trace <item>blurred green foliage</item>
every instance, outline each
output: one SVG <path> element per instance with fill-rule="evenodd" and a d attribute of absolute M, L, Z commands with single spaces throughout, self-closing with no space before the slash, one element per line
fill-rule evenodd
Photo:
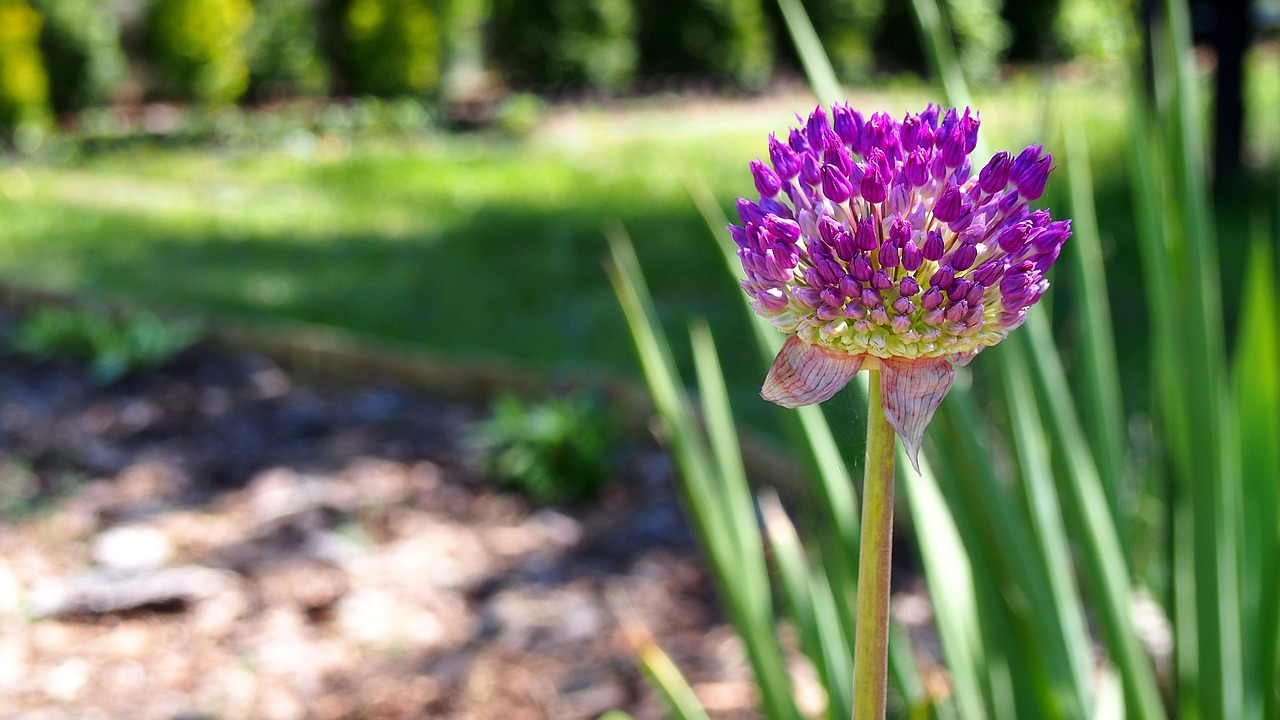
<path fill-rule="evenodd" d="M 606 90 L 622 90 L 630 83 L 637 67 L 636 16 L 631 0 L 494 0 L 489 29 L 489 51 L 494 62 L 514 84 L 529 87 L 583 85 Z"/>
<path fill-rule="evenodd" d="M 482 471 L 492 476 L 503 485 L 517 491 L 542 504 L 557 504 L 586 498 L 595 494 L 608 478 L 607 450 L 608 442 L 601 412 L 595 404 L 582 397 L 564 397 L 533 403 L 509 395 L 497 400 L 492 409 L 492 419 L 470 427 L 469 440 Z"/>
<path fill-rule="evenodd" d="M 47 120 L 49 93 L 48 81 L 39 46 L 39 40 L 43 19 L 25 0 L 0 0 L 0 127 L 14 128 L 26 124 L 42 125 Z"/>
<path fill-rule="evenodd" d="M 156 368 L 195 342 L 199 333 L 195 323 L 164 321 L 152 314 L 143 312 L 115 315 L 91 308 L 47 308 L 35 312 L 16 328 L 12 340 L 14 349 L 40 359 L 83 362 L 88 364 L 90 373 L 96 381 L 106 384 L 132 373 Z"/>
<path fill-rule="evenodd" d="M 804 4 L 818 31 L 820 38 L 837 73 L 848 82 L 855 83 L 861 81 L 874 67 L 873 44 L 882 26 L 881 22 L 884 11 L 884 0 L 809 0 Z"/>
<path fill-rule="evenodd" d="M 254 10 L 249 0 L 155 0 L 148 21 L 148 33 L 154 58 L 164 75 L 170 91 L 180 97 L 215 106 L 236 102 L 249 86 L 249 66 L 244 40 L 253 22 Z"/>
<path fill-rule="evenodd" d="M 676 5 L 658 0 L 640 0 L 637 4 L 640 71 L 647 74 L 663 75 L 702 73 L 726 80 L 741 88 L 758 89 L 766 83 L 772 74 L 774 62 L 774 40 L 763 0 L 700 0 Z"/>
<path fill-rule="evenodd" d="M 245 38 L 250 75 L 248 93 L 255 101 L 287 97 L 324 95 L 329 85 L 328 69 L 319 50 L 318 28 L 311 0 L 259 0 L 254 5 L 254 21 Z"/>
<path fill-rule="evenodd" d="M 352 92 L 382 96 L 432 93 L 439 84 L 442 52 L 441 23 L 436 5 L 426 0 L 350 0 L 343 13 L 343 35 L 342 54 L 346 62 Z"/>
<path fill-rule="evenodd" d="M 126 59 L 120 43 L 120 23 L 103 0 L 34 0 L 33 7 L 44 17 L 44 26 L 39 40 L 49 77 L 50 98 L 54 111 L 64 113 L 107 104 L 112 100 L 119 82 L 125 77 Z"/>

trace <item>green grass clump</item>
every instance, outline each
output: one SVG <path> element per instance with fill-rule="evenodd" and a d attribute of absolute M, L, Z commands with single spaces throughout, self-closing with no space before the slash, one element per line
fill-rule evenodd
<path fill-rule="evenodd" d="M 12 348 L 39 359 L 82 362 L 87 363 L 90 374 L 98 383 L 109 383 L 127 375 L 158 367 L 192 344 L 198 338 L 198 330 L 193 322 L 167 322 L 149 313 L 141 312 L 115 316 L 93 309 L 47 308 L 36 312 L 18 326 L 12 339 Z"/>

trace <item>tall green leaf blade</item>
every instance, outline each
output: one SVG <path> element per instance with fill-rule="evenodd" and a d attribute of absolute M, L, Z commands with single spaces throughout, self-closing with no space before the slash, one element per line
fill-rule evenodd
<path fill-rule="evenodd" d="M 789 32 L 793 40 L 811 86 L 821 102 L 828 105 L 843 99 L 843 92 L 833 67 L 822 45 L 818 35 L 800 0 L 777 0 Z"/>
<path fill-rule="evenodd" d="M 1082 565 L 1089 581 L 1103 638 L 1121 675 L 1129 717 L 1156 720 L 1165 716 L 1153 668 L 1134 631 L 1130 614 L 1131 584 L 1123 552 L 1102 486 L 1070 399 L 1067 383 L 1046 325 L 1029 319 L 1020 335 L 1011 338 L 1005 343 L 1022 352 L 1029 361 L 1037 396 L 1067 472 L 1059 481 L 1059 493 L 1066 511 L 1077 530 Z"/>
<path fill-rule="evenodd" d="M 1075 395 L 1081 401 L 1086 430 L 1110 504 L 1113 521 L 1121 528 L 1120 519 L 1131 515 L 1129 504 L 1123 501 L 1126 458 L 1126 433 L 1117 358 L 1100 241 L 1093 199 L 1094 195 L 1086 138 L 1079 122 L 1068 119 L 1064 124 L 1067 149 L 1067 164 L 1072 215 L 1072 239 L 1068 246 L 1072 249 L 1077 293 L 1073 297 L 1081 323 L 1081 388 Z"/>
<path fill-rule="evenodd" d="M 636 258 L 624 230 L 619 226 L 608 229 L 613 261 L 608 270 L 628 322 L 657 411 L 668 429 L 667 440 L 680 470 L 680 485 L 731 619 L 743 642 L 761 692 L 762 707 L 771 719 L 799 720 L 800 716 L 794 702 L 790 680 L 775 632 L 771 601 L 766 568 L 745 567 L 745 560 L 751 556 L 740 553 L 741 530 L 730 525 L 739 512 L 725 512 L 726 500 L 712 453 L 701 440 L 701 430 L 682 389 L 667 344 L 659 332 L 655 313 Z"/>
<path fill-rule="evenodd" d="M 1250 667 L 1246 677 L 1246 715 L 1252 717 L 1277 718 L 1277 689 L 1280 685 L 1276 667 L 1280 644 L 1280 573 L 1276 571 L 1280 560 L 1280 446 L 1275 439 L 1280 437 L 1280 315 L 1274 306 L 1277 295 L 1276 267 L 1265 235 L 1254 238 L 1243 295 L 1239 332 L 1232 371 L 1244 492 L 1247 498 L 1243 526 L 1242 596 L 1245 627 L 1258 629 L 1245 635 L 1245 656 Z"/>

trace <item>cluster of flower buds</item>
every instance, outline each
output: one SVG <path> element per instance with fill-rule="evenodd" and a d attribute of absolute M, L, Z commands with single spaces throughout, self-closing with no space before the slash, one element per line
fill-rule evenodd
<path fill-rule="evenodd" d="M 787 343 L 794 361 L 827 358 L 816 366 L 828 380 L 819 388 L 786 385 L 804 378 L 772 372 L 773 389 L 766 383 L 766 398 L 791 406 L 820 401 L 842 387 L 853 364 L 941 358 L 961 365 L 1024 322 L 1027 311 L 1049 287 L 1044 275 L 1070 234 L 1070 220 L 1052 221 L 1049 212 L 1028 207 L 1043 194 L 1053 158 L 1036 144 L 1015 155 L 999 151 L 975 175 L 969 158 L 978 143 L 979 118 L 968 110 L 942 109 L 932 105 L 899 121 L 882 112 L 865 117 L 845 104 L 834 105 L 829 116 L 820 106 L 785 140 L 769 136 L 769 163 L 753 160 L 750 167 L 759 199 L 738 199 L 739 224 L 730 227 L 746 277 L 741 283 L 755 311 L 808 347 Z"/>

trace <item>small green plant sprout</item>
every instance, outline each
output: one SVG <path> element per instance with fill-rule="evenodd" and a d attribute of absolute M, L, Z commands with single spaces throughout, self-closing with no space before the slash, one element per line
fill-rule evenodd
<path fill-rule="evenodd" d="M 979 118 L 969 110 L 928 108 L 899 120 L 880 112 L 865 118 L 846 104 L 835 104 L 829 117 L 822 107 L 815 108 L 803 129 L 793 129 L 786 143 L 771 135 L 768 149 L 772 167 L 758 160 L 749 163 L 759 200 L 738 199 L 739 226 L 730 227 L 746 277 L 742 284 L 755 311 L 788 336 L 766 377 L 761 396 L 784 407 L 795 408 L 828 400 L 864 369 L 869 371 L 869 410 L 854 661 L 854 720 L 879 720 L 885 717 L 889 581 L 892 522 L 895 432 L 915 470 L 926 426 L 953 383 L 956 369 L 1024 323 L 1027 311 L 1049 287 L 1044 275 L 1070 234 L 1070 223 L 1028 206 L 1043 195 L 1053 158 L 1036 144 L 1015 155 L 997 152 L 976 175 L 969 157 L 977 146 Z"/>
<path fill-rule="evenodd" d="M 100 383 L 107 384 L 130 374 L 156 368 L 194 343 L 200 335 L 197 323 L 190 321 L 165 321 L 148 312 L 133 312 L 114 316 L 102 310 L 89 308 L 45 308 L 30 315 L 13 331 L 12 346 L 18 351 L 39 359 L 83 362 L 88 364 L 91 376 Z"/>
<path fill-rule="evenodd" d="M 608 432 L 601 412 L 595 403 L 581 396 L 569 396 L 531 403 L 512 395 L 505 395 L 493 404 L 491 419 L 472 425 L 469 431 L 469 442 L 479 468 L 503 486 L 514 490 L 541 504 L 559 504 L 587 498 L 595 494 L 608 478 Z"/>

